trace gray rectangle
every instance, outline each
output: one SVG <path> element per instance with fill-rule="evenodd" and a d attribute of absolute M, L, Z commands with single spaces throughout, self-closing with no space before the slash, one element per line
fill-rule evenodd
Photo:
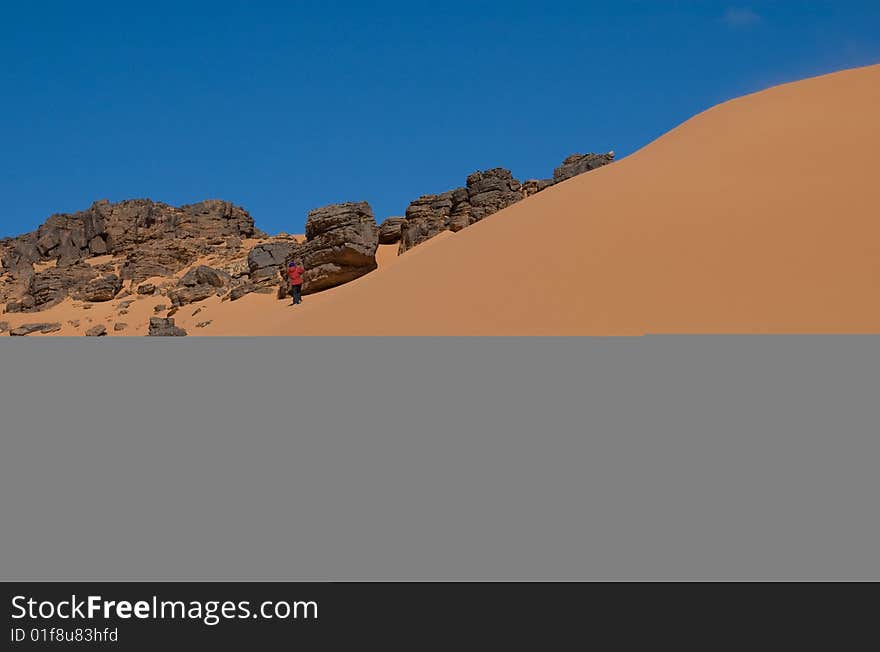
<path fill-rule="evenodd" d="M 874 337 L 652 337 L 637 339 L 348 338 L 332 339 L 0 339 L 0 577 L 9 580 L 313 580 L 880 579 L 875 553 L 880 547 L 880 400 L 880 338 Z"/>

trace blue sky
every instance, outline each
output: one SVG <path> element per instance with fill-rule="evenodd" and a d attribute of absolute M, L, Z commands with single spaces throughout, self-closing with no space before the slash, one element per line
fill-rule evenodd
<path fill-rule="evenodd" d="M 148 3 L 22 0 L 1 3 L 0 31 L 0 237 L 30 230 L 52 213 L 84 209 L 95 200 L 145 197 L 176 204 L 223 197 L 247 208 L 265 231 L 301 232 L 308 210 L 331 202 L 368 200 L 378 218 L 402 214 L 411 198 L 461 185 L 468 172 L 495 166 L 509 167 L 521 179 L 546 176 L 570 152 L 615 150 L 620 156 L 633 152 L 692 115 L 723 100 L 786 81 L 880 61 L 880 2 L 835 0 L 759 2 L 669 1 L 403 1 L 371 2 L 154 0 Z"/>

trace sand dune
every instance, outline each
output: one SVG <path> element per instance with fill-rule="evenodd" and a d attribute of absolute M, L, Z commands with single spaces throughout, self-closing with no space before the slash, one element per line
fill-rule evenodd
<path fill-rule="evenodd" d="M 222 329 L 230 335 L 633 335 L 649 333 L 880 333 L 880 112 L 880 65 L 783 85 L 720 105 L 697 116 L 627 159 L 549 189 L 439 243 L 417 248 L 394 264 L 336 291 L 333 296 L 284 311 L 266 302 L 248 318 Z"/>
<path fill-rule="evenodd" d="M 880 111 L 880 66 L 872 66 L 785 85 L 725 103 L 702 113 L 626 159 L 548 189 L 457 234 L 445 233 L 398 258 L 389 246 L 379 252 L 380 270 L 347 285 L 306 299 L 304 305 L 293 308 L 266 295 L 250 295 L 235 303 L 208 300 L 197 318 L 188 316 L 197 306 L 177 314 L 181 325 L 212 319 L 212 324 L 189 334 L 220 335 L 638 335 L 650 333 L 880 333 Z M 31 316 L 30 321 L 51 321 L 49 312 Z M 140 325 L 124 334 L 142 334 Z"/>

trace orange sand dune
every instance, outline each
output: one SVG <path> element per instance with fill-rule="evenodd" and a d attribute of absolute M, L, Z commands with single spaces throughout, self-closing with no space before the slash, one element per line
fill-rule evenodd
<path fill-rule="evenodd" d="M 880 333 L 880 66 L 871 66 L 786 85 L 723 104 L 697 116 L 629 158 L 547 190 L 434 245 L 426 244 L 401 257 L 396 263 L 335 291 L 333 296 L 309 298 L 303 306 L 283 309 L 265 300 L 217 327 L 226 335 L 632 335 L 648 333 Z"/>

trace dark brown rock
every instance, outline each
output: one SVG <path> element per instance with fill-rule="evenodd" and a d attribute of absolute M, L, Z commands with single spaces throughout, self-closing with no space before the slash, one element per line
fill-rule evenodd
<path fill-rule="evenodd" d="M 102 337 L 107 335 L 107 328 L 103 325 L 96 325 L 88 330 L 86 333 L 86 337 Z"/>
<path fill-rule="evenodd" d="M 554 171 L 554 180 L 556 184 L 566 180 L 612 163 L 614 160 L 614 152 L 610 152 L 605 154 L 596 154 L 592 153 L 584 154 L 575 154 L 566 158 L 562 165 Z"/>
<path fill-rule="evenodd" d="M 156 290 L 155 284 L 151 283 L 146 283 L 139 286 L 138 285 L 137 292 L 140 295 L 151 295 L 155 294 Z"/>
<path fill-rule="evenodd" d="M 112 301 L 120 291 L 122 287 L 122 280 L 115 274 L 111 274 L 106 276 L 97 278 L 90 281 L 78 292 L 75 294 L 76 298 L 89 302 L 96 303 Z"/>
<path fill-rule="evenodd" d="M 59 331 L 62 327 L 60 323 L 31 323 L 29 324 L 25 324 L 10 331 L 10 336 L 26 336 L 38 332 L 42 334 L 47 334 Z"/>
<path fill-rule="evenodd" d="M 175 337 L 186 336 L 187 332 L 183 329 L 175 325 L 174 319 L 168 318 L 151 317 L 150 320 L 148 336 L 159 337 Z"/>
<path fill-rule="evenodd" d="M 395 244 L 399 242 L 401 238 L 401 230 L 402 226 L 406 221 L 406 217 L 389 217 L 379 226 L 379 244 L 384 245 Z"/>
<path fill-rule="evenodd" d="M 377 265 L 375 256 L 379 241 L 378 230 L 370 205 L 364 202 L 333 205 L 310 211 L 306 226 L 306 242 L 292 257 L 301 259 L 305 268 L 303 294 L 310 294 L 350 282 L 376 269 Z"/>
<path fill-rule="evenodd" d="M 185 286 L 174 289 L 168 295 L 174 307 L 178 307 L 202 301 L 214 296 L 218 293 L 218 289 L 210 285 L 197 285 L 195 286 Z"/>
<path fill-rule="evenodd" d="M 266 281 L 274 283 L 277 279 L 280 271 L 288 259 L 297 253 L 299 247 L 294 241 L 275 241 L 258 245 L 249 252 L 247 261 L 249 270 L 249 275 L 252 282 L 257 283 Z"/>
<path fill-rule="evenodd" d="M 126 323 L 116 323 L 114 326 L 114 331 L 116 332 L 120 332 L 126 330 L 128 326 Z"/>

